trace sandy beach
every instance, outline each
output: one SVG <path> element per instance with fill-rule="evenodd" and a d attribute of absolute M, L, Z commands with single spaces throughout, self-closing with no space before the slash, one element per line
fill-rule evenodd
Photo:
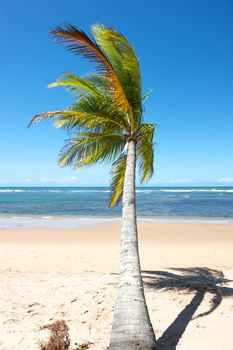
<path fill-rule="evenodd" d="M 70 229 L 50 229 L 34 228 L 0 229 L 0 258 L 1 284 L 0 319 L 1 325 L 0 350 L 26 349 L 38 349 L 37 340 L 46 338 L 46 333 L 38 330 L 40 326 L 62 319 L 66 321 L 70 329 L 71 349 L 75 349 L 75 343 L 91 342 L 90 349 L 107 350 L 115 300 L 119 265 L 119 255 L 120 223 L 112 223 L 88 228 Z M 169 350 L 233 350 L 232 326 L 233 322 L 233 252 L 233 224 L 169 224 L 139 223 L 139 234 L 141 265 L 144 278 L 146 298 L 157 341 L 158 350 L 164 349 Z"/>

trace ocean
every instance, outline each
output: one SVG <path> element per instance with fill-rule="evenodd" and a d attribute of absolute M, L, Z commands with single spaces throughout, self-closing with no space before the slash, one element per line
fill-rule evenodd
<path fill-rule="evenodd" d="M 22 226 L 29 227 L 33 226 L 56 227 L 77 227 L 89 225 L 94 225 L 100 221 L 119 220 L 121 213 L 121 206 L 112 209 L 108 208 L 108 202 L 110 191 L 108 187 L 0 187 L 0 227 L 15 227 Z M 198 222 L 233 223 L 233 187 L 140 187 L 136 189 L 137 201 L 137 213 L 139 220 L 146 220 L 160 222 Z"/>

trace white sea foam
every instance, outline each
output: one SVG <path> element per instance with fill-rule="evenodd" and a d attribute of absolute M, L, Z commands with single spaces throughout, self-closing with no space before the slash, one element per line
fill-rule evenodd
<path fill-rule="evenodd" d="M 59 190 L 45 190 L 41 192 L 55 193 L 61 193 L 65 191 Z M 38 192 L 40 192 L 39 190 Z"/>
<path fill-rule="evenodd" d="M 110 193 L 111 191 L 107 189 L 98 189 L 100 190 L 94 189 L 49 189 L 40 188 L 36 189 L 24 189 L 6 188 L 5 188 L 0 189 L 0 193 Z M 146 194 L 163 192 L 166 193 L 188 193 L 195 192 L 214 193 L 233 193 L 233 189 L 213 188 L 185 188 L 181 189 L 181 188 L 177 189 L 173 188 L 156 188 L 152 189 L 136 189 L 136 193 L 139 193 Z"/>
<path fill-rule="evenodd" d="M 229 189 L 216 189 L 212 188 L 214 189 L 163 189 L 158 191 L 162 192 L 181 193 L 198 192 L 207 192 L 214 193 L 212 192 L 221 193 L 233 193 L 233 190 Z"/>
<path fill-rule="evenodd" d="M 23 192 L 27 192 L 25 190 L 17 189 L 0 189 L 0 192 L 4 193 L 17 192 L 15 193 L 20 192 L 18 193 Z"/>
<path fill-rule="evenodd" d="M 0 228 L 28 227 L 61 228 L 76 228 L 87 227 L 105 224 L 111 222 L 119 221 L 120 218 L 116 217 L 62 217 L 64 218 L 57 217 L 41 216 L 43 217 L 38 216 L 30 217 L 23 216 L 17 217 L 18 216 L 10 217 L 0 217 Z"/>
<path fill-rule="evenodd" d="M 157 190 L 147 190 L 141 189 L 143 190 L 136 190 L 136 193 L 141 193 L 145 194 L 146 193 L 150 193 L 157 192 Z"/>
<path fill-rule="evenodd" d="M 24 216 L 12 216 L 11 218 L 15 220 L 30 220 L 31 218 L 32 217 Z M 8 220 L 10 219 L 9 217 Z"/>
<path fill-rule="evenodd" d="M 34 190 L 30 190 L 16 189 L 0 189 L 0 193 L 23 193 L 30 192 L 34 193 L 41 192 L 41 191 Z"/>
<path fill-rule="evenodd" d="M 71 190 L 67 192 L 74 193 L 108 193 L 112 191 L 109 190 Z"/>
<path fill-rule="evenodd" d="M 67 217 L 59 218 L 46 216 L 42 217 L 28 217 L 24 216 L 20 217 L 0 217 L 0 228 L 28 227 L 63 228 L 75 228 L 88 227 L 92 226 L 105 224 L 113 222 L 120 222 L 120 217 Z M 148 222 L 160 224 L 173 223 L 208 224 L 233 224 L 233 219 L 216 218 L 186 217 L 173 218 L 163 217 L 140 217 L 139 215 L 138 222 Z"/>

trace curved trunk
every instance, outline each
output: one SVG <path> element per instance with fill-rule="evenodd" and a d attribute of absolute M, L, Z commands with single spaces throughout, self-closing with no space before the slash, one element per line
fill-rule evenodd
<path fill-rule="evenodd" d="M 122 217 L 121 240 L 121 250 L 120 273 L 118 292 L 113 321 L 110 343 L 110 350 L 155 350 L 155 337 L 148 313 L 144 293 L 140 269 L 138 246 L 136 214 L 135 187 L 135 175 L 136 153 L 136 147 L 135 142 L 131 141 L 129 143 L 126 166 L 122 203 Z"/>

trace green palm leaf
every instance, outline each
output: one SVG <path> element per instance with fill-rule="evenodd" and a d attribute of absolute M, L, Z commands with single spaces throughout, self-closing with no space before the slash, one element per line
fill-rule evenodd
<path fill-rule="evenodd" d="M 81 78 L 71 73 L 64 73 L 63 76 L 59 78 L 56 82 L 49 85 L 47 86 L 50 88 L 61 86 L 65 87 L 68 91 L 70 91 L 76 95 L 78 97 L 83 96 L 84 93 L 87 93 L 100 95 L 100 91 L 98 91 L 97 87 L 87 78 Z"/>
<path fill-rule="evenodd" d="M 120 134 L 103 134 L 85 133 L 81 133 L 76 136 L 66 141 L 65 145 L 62 149 L 60 153 L 59 160 L 59 165 L 63 167 L 72 165 L 75 169 L 83 166 L 89 166 L 95 164 L 99 162 L 112 162 L 122 150 L 124 146 L 124 137 Z"/>
<path fill-rule="evenodd" d="M 77 112 L 70 110 L 61 110 L 57 111 L 53 111 L 43 112 L 34 116 L 31 120 L 27 127 L 29 127 L 38 122 L 50 119 L 55 117 L 64 116 L 66 115 L 69 118 L 71 118 L 78 114 L 77 113 Z"/>
<path fill-rule="evenodd" d="M 44 112 L 37 115 L 32 119 L 28 126 L 29 127 L 34 124 L 40 121 L 47 120 L 53 118 L 55 119 L 55 127 L 60 128 L 72 129 L 84 131 L 87 129 L 92 129 L 93 132 L 104 132 L 121 131 L 121 132 L 129 130 L 129 127 L 126 123 L 126 119 L 125 115 L 119 109 L 117 105 L 107 96 L 103 97 L 99 95 L 95 95 L 93 96 L 89 95 L 82 98 L 78 100 L 67 110 L 55 111 Z"/>
<path fill-rule="evenodd" d="M 111 96 L 107 95 L 103 96 L 97 95 L 88 95 L 80 99 L 73 104 L 71 108 L 72 110 L 83 113 L 88 113 L 93 116 L 94 115 L 101 117 L 105 117 L 114 122 L 121 130 L 125 130 L 126 132 L 130 132 L 130 125 L 128 124 L 127 117 L 126 113 L 120 109 L 115 100 Z"/>
<path fill-rule="evenodd" d="M 123 191 L 124 181 L 126 166 L 126 158 L 127 157 L 123 156 L 116 161 L 112 167 L 111 178 L 112 179 L 111 184 L 111 193 L 109 203 L 109 207 L 113 207 L 117 205 L 119 202 L 122 196 Z"/>
<path fill-rule="evenodd" d="M 154 172 L 153 162 L 154 162 L 153 138 L 154 134 L 155 126 L 154 124 L 142 124 L 139 130 L 139 133 L 137 147 L 137 152 L 139 164 L 139 170 L 141 177 L 140 179 L 141 183 L 145 183 L 153 176 Z"/>
<path fill-rule="evenodd" d="M 155 89 L 150 89 L 144 96 L 143 94 L 142 101 L 147 100 L 149 96 L 153 91 Z"/>
<path fill-rule="evenodd" d="M 58 128 L 70 129 L 74 129 L 73 132 L 77 132 L 77 130 L 87 131 L 90 130 L 93 132 L 100 132 L 105 130 L 109 131 L 121 131 L 125 129 L 117 122 L 106 116 L 99 114 L 95 113 L 91 113 L 75 112 L 75 115 L 62 115 L 56 118 L 54 126 Z"/>
<path fill-rule="evenodd" d="M 141 97 L 141 78 L 138 60 L 138 58 L 134 50 L 125 37 L 114 29 L 106 28 L 105 26 L 96 24 L 92 26 L 92 32 L 98 44 L 102 49 L 111 62 L 113 66 L 117 76 L 124 90 L 126 96 L 130 104 L 133 117 L 133 124 L 139 125 L 142 112 Z"/>
<path fill-rule="evenodd" d="M 67 129 L 70 138 L 66 142 L 59 155 L 59 166 L 72 166 L 76 168 L 87 166 L 101 162 L 112 162 L 117 159 L 113 164 L 112 169 L 111 197 L 109 203 L 110 208 L 115 206 L 121 198 L 124 181 L 126 162 L 126 157 L 121 155 L 125 145 L 130 138 L 137 144 L 137 157 L 142 184 L 150 179 L 154 172 L 153 163 L 154 158 L 153 147 L 153 136 L 155 128 L 153 124 L 143 124 L 142 115 L 142 101 L 147 99 L 151 91 L 142 97 L 141 92 L 141 78 L 137 56 L 134 50 L 125 37 L 114 29 L 98 25 L 92 26 L 93 37 L 89 37 L 85 33 L 73 26 L 69 25 L 63 28 L 57 27 L 52 32 L 55 38 L 64 43 L 73 52 L 97 63 L 98 72 L 87 75 L 83 77 L 79 77 L 71 73 L 66 73 L 48 87 L 62 86 L 75 95 L 75 101 L 68 109 L 44 112 L 33 117 L 28 126 L 44 120 L 55 119 L 54 127 Z"/>
<path fill-rule="evenodd" d="M 100 75 L 96 73 L 92 73 L 87 75 L 87 79 L 91 82 L 97 87 L 100 92 L 101 90 L 103 97 L 106 93 L 106 95 L 109 95 L 109 92 L 111 88 L 109 82 L 105 78 Z"/>
<path fill-rule="evenodd" d="M 131 108 L 121 84 L 117 76 L 113 66 L 111 62 L 97 43 L 93 39 L 89 37 L 82 31 L 72 25 L 68 25 L 63 28 L 62 27 L 58 27 L 51 31 L 52 35 L 59 41 L 66 44 L 67 48 L 76 54 L 80 55 L 87 58 L 91 61 L 97 63 L 97 67 L 99 71 L 110 83 L 111 89 L 119 105 L 123 107 L 127 111 L 130 113 Z"/>

